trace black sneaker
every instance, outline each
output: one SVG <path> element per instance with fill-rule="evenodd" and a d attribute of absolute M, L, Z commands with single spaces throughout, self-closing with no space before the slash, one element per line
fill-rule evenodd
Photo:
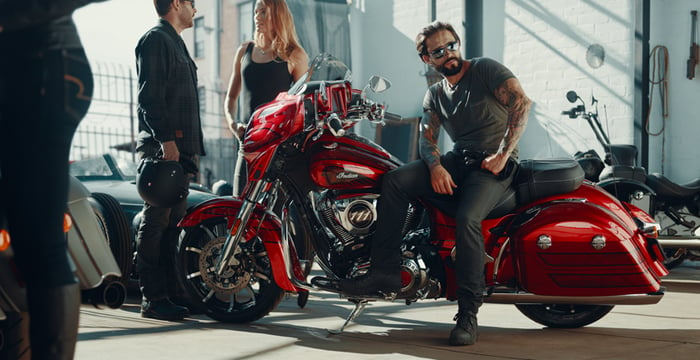
<path fill-rule="evenodd" d="M 340 282 L 340 289 L 345 293 L 352 295 L 368 295 L 375 294 L 380 292 L 385 294 L 392 293 L 398 293 L 401 288 L 401 278 L 399 273 L 394 274 L 390 274 L 379 272 L 376 273 L 370 272 L 370 274 L 356 279 L 342 279 Z"/>
<path fill-rule="evenodd" d="M 456 325 L 451 331 L 449 339 L 449 345 L 455 346 L 472 345 L 476 343 L 478 336 L 478 327 L 476 315 L 472 313 L 458 313 L 453 320 L 456 320 Z"/>
<path fill-rule="evenodd" d="M 151 301 L 146 300 L 142 301 L 141 310 L 141 317 L 148 318 L 171 321 L 182 320 L 184 317 L 189 316 L 189 311 L 187 307 L 177 305 L 173 303 L 168 299 L 161 300 Z"/>

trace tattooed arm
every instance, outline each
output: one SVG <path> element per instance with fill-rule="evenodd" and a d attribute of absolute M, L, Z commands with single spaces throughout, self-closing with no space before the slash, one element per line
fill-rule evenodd
<path fill-rule="evenodd" d="M 432 187 L 436 193 L 453 195 L 453 189 L 457 187 L 449 173 L 440 163 L 440 151 L 437 144 L 441 124 L 436 114 L 430 110 L 425 110 L 422 118 L 420 130 L 421 135 L 419 141 L 420 153 L 423 160 L 428 166 L 430 170 Z"/>
<path fill-rule="evenodd" d="M 482 163 L 482 168 L 486 169 L 497 175 L 502 171 L 506 164 L 509 157 L 516 147 L 526 127 L 531 106 L 531 101 L 525 94 L 519 82 L 516 78 L 509 78 L 495 90 L 494 95 L 500 103 L 507 107 L 508 112 L 507 127 L 504 137 L 500 145 L 497 153 L 486 158 Z"/>

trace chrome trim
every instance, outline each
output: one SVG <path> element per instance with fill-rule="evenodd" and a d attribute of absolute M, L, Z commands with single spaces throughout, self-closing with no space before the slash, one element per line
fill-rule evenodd
<path fill-rule="evenodd" d="M 503 243 L 495 260 L 494 265 L 493 277 L 493 281 L 496 282 L 501 261 L 505 250 L 508 246 L 510 241 L 510 237 L 508 237 Z"/>
<path fill-rule="evenodd" d="M 695 237 L 691 238 L 687 237 L 666 237 L 660 236 L 656 239 L 662 247 L 673 248 L 699 249 L 700 249 L 700 237 Z"/>
<path fill-rule="evenodd" d="M 246 197 L 243 201 L 241 208 L 236 219 L 240 219 L 240 224 L 235 234 L 229 232 L 222 248 L 222 254 L 219 258 L 216 265 L 215 271 L 219 276 L 223 276 L 223 273 L 229 263 L 233 258 L 234 251 L 238 246 L 243 236 L 243 234 L 257 203 L 256 201 L 266 181 L 257 181 L 254 185 L 253 190 L 249 193 L 250 197 Z"/>
<path fill-rule="evenodd" d="M 557 296 L 537 295 L 529 293 L 519 292 L 511 293 L 494 293 L 489 296 L 484 296 L 484 302 L 490 303 L 511 304 L 569 304 L 602 305 L 646 305 L 658 303 L 663 298 L 663 293 L 622 295 L 612 296 Z"/>
<path fill-rule="evenodd" d="M 591 242 L 591 246 L 596 250 L 602 250 L 606 245 L 606 239 L 604 235 L 598 234 L 592 238 Z"/>
<path fill-rule="evenodd" d="M 539 236 L 538 237 L 536 244 L 541 250 L 545 250 L 550 248 L 552 245 L 552 237 L 547 234 L 543 234 Z"/>

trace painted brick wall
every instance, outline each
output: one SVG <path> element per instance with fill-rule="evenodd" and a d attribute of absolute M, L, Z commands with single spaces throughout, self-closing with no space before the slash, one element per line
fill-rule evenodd
<path fill-rule="evenodd" d="M 598 99 L 602 122 L 614 143 L 633 143 L 634 60 L 633 45 L 634 34 L 633 1 L 621 0 L 603 2 L 542 0 L 538 1 L 520 1 L 512 0 L 489 5 L 487 17 L 505 16 L 501 34 L 496 30 L 486 34 L 486 42 L 499 42 L 498 36 L 502 36 L 502 61 L 516 74 L 534 105 L 527 131 L 521 143 L 523 157 L 546 157 L 571 155 L 578 150 L 596 149 L 602 156 L 602 149 L 586 122 L 581 119 L 573 120 L 561 115 L 561 111 L 573 107 L 565 98 L 566 91 L 575 90 L 589 107 L 592 95 Z M 601 45 L 606 52 L 602 66 L 593 69 L 586 60 L 587 48 L 594 44 Z"/>

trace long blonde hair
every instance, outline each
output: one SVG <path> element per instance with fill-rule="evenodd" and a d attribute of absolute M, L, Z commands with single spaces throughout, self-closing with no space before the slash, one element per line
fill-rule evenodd
<path fill-rule="evenodd" d="M 294 50 L 301 47 L 299 43 L 295 28 L 293 17 L 287 5 L 285 0 L 257 0 L 267 7 L 273 30 L 271 35 L 272 39 L 264 39 L 264 35 L 256 30 L 254 36 L 256 45 L 262 47 L 266 40 L 270 41 L 271 46 L 279 58 L 285 61 L 289 61 L 290 56 Z"/>

